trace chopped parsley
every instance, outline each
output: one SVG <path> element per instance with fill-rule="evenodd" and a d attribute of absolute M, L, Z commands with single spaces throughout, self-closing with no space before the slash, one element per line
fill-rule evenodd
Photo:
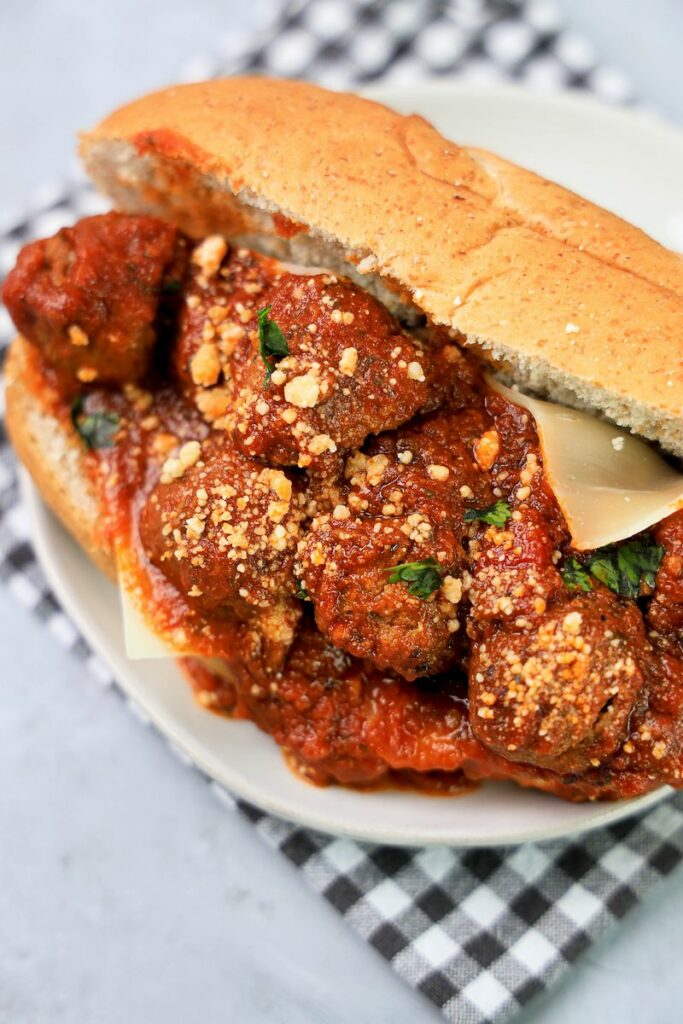
<path fill-rule="evenodd" d="M 465 522 L 470 522 L 478 520 L 489 524 L 490 525 L 500 526 L 504 525 L 511 515 L 511 510 L 509 504 L 503 500 L 498 500 L 493 504 L 481 509 L 467 509 L 464 516 Z"/>
<path fill-rule="evenodd" d="M 586 592 L 592 590 L 592 584 L 590 576 L 585 567 L 574 557 L 570 557 L 565 562 L 560 571 L 562 578 L 567 586 L 571 589 L 580 589 Z"/>
<path fill-rule="evenodd" d="M 181 288 L 181 280 L 178 278 L 168 279 L 162 286 L 161 291 L 162 295 L 174 295 L 180 292 Z"/>
<path fill-rule="evenodd" d="M 408 593 L 424 600 L 441 587 L 442 579 L 439 563 L 431 557 L 421 561 L 400 564 L 383 570 L 390 573 L 389 583 L 394 584 L 399 582 L 408 584 Z"/>
<path fill-rule="evenodd" d="M 590 572 L 618 595 L 633 598 L 639 597 L 644 587 L 651 591 L 654 587 L 656 574 L 661 564 L 664 554 L 664 548 L 654 542 L 651 536 L 647 535 L 639 539 L 627 542 L 618 547 L 611 546 L 595 552 L 589 560 Z"/>
<path fill-rule="evenodd" d="M 294 596 L 299 599 L 303 601 L 310 602 L 311 598 L 307 591 L 302 581 L 298 581 L 296 590 Z"/>
<path fill-rule="evenodd" d="M 584 565 L 572 557 L 565 562 L 561 572 L 564 581 L 572 589 L 579 587 L 584 590 L 591 589 L 589 573 L 618 595 L 634 599 L 641 595 L 644 587 L 649 591 L 654 588 L 656 574 L 661 564 L 664 554 L 664 548 L 656 544 L 651 536 L 646 534 L 639 539 L 629 541 L 619 546 L 611 545 L 597 550 L 591 554 Z"/>
<path fill-rule="evenodd" d="M 258 327 L 259 353 L 266 367 L 265 385 L 268 384 L 276 364 L 280 359 L 289 354 L 289 347 L 286 337 L 276 322 L 269 317 L 271 307 L 270 305 L 258 311 Z"/>
<path fill-rule="evenodd" d="M 78 396 L 73 403 L 71 410 L 72 423 L 88 449 L 98 449 L 112 447 L 114 443 L 114 437 L 120 426 L 120 420 L 116 413 L 105 410 L 98 410 L 92 413 L 85 413 L 83 396 Z"/>

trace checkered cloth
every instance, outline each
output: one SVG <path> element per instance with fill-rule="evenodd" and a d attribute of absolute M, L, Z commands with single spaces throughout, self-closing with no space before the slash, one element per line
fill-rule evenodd
<path fill-rule="evenodd" d="M 639 819 L 631 819 L 574 841 L 460 852 L 443 847 L 412 850 L 364 845 L 309 832 L 237 802 L 211 781 L 220 798 L 249 817 L 260 834 L 290 860 L 364 939 L 381 953 L 402 978 L 442 1009 L 447 1020 L 467 1024 L 504 1021 L 552 982 L 612 923 L 623 916 L 658 879 L 672 871 L 683 855 L 683 796 L 669 798 Z M 513 77 L 538 87 L 586 86 L 609 101 L 629 101 L 629 86 L 621 75 L 598 64 L 588 42 L 564 30 L 549 0 L 442 0 L 299 0 L 279 9 L 269 28 L 247 45 L 231 40 L 229 50 L 186 69 L 188 79 L 248 70 L 314 78 L 335 87 L 384 77 L 404 81 L 428 74 L 483 80 Z M 19 502 L 14 460 L 3 432 L 0 438 L 0 573 L 19 600 L 33 608 L 45 625 L 106 681 L 111 674 L 92 653 L 50 594 L 25 533 L 25 518 Z M 12 265 L 20 244 L 100 208 L 100 202 L 82 182 L 54 192 L 50 198 L 0 237 L 0 274 Z M 0 310 L 0 340 L 4 351 L 12 332 L 9 318 Z"/>

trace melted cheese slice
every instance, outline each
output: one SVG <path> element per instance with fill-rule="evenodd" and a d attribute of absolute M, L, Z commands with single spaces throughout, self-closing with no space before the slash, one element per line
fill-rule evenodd
<path fill-rule="evenodd" d="M 579 550 L 590 550 L 627 538 L 653 525 L 683 506 L 683 475 L 662 459 L 650 445 L 628 433 L 587 413 L 525 395 L 489 377 L 488 384 L 509 400 L 527 409 L 534 417 L 539 435 L 546 476 L 569 526 L 573 545 Z"/>
<path fill-rule="evenodd" d="M 121 583 L 119 589 L 126 654 L 129 659 L 137 660 L 144 659 L 171 657 L 180 652 L 176 651 L 170 646 L 148 626 L 142 613 L 137 605 L 132 592 Z"/>
<path fill-rule="evenodd" d="M 119 548 L 116 555 L 118 584 L 126 654 L 129 659 L 136 660 L 173 657 L 188 653 L 176 639 L 159 633 L 147 619 L 138 587 L 135 582 L 134 574 L 123 551 Z"/>

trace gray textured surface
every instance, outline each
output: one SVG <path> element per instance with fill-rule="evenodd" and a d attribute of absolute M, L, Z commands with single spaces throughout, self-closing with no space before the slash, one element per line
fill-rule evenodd
<path fill-rule="evenodd" d="M 384 1021 L 426 1023 L 440 1016 L 399 982 L 373 952 L 362 945 L 284 861 L 263 846 L 243 820 L 219 805 L 205 784 L 171 756 L 161 741 L 140 726 L 113 692 L 99 690 L 54 640 L 0 589 L 0 877 L 0 1024 L 174 1024 L 234 1020 L 244 1024 L 329 1024 Z M 0 65 L 4 97 L 1 113 L 0 208 L 22 206 L 36 187 L 69 169 L 75 131 L 128 96 L 171 80 L 188 57 L 214 46 L 222 33 L 255 25 L 260 5 L 212 0 L 87 3 L 83 0 L 4 0 L 0 6 Z M 683 986 L 678 965 L 683 939 L 683 876 L 671 878 L 609 938 L 591 951 L 558 990 L 519 1019 L 521 1024 L 663 1023 L 678 1019 Z M 683 120 L 679 47 L 683 32 L 683 7 L 678 0 L 562 0 L 576 24 L 590 33 L 610 63 L 626 68 L 642 98 Z"/>
<path fill-rule="evenodd" d="M 683 3 L 679 0 L 556 0 L 557 6 L 563 10 L 567 23 L 590 39 L 603 61 L 621 70 L 628 75 L 636 95 L 674 121 L 683 124 L 683 63 L 681 59 L 681 48 L 683 44 Z"/>
<path fill-rule="evenodd" d="M 141 725 L 114 692 L 98 688 L 52 636 L 42 633 L 6 590 L 0 590 L 0 648 L 6 655 L 0 679 L 0 1024 L 215 1024 L 226 1021 L 250 1024 L 430 1024 L 441 1016 L 394 976 L 378 956 L 350 933 L 331 908 L 311 892 L 292 867 L 262 843 L 243 819 L 220 805 L 204 782 L 170 755 L 163 742 Z M 576 1024 L 581 1014 L 588 1024 L 663 1024 L 676 1020 L 681 991 L 678 967 L 682 936 L 683 876 L 666 881 L 610 938 L 593 949 L 554 993 L 519 1020 L 519 1024 Z"/>
<path fill-rule="evenodd" d="M 0 117 L 4 154 L 0 164 L 0 210 L 24 205 L 34 191 L 75 166 L 75 142 L 78 131 L 95 123 L 105 112 L 139 94 L 175 81 L 181 68 L 196 55 L 220 48 L 221 40 L 231 32 L 246 31 L 257 24 L 266 4 L 264 0 L 135 0 L 2 0 L 0 7 L 0 78 L 3 84 L 3 102 Z"/>

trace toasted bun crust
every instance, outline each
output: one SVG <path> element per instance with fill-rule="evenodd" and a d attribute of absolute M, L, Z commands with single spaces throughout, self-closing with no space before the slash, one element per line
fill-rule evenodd
<path fill-rule="evenodd" d="M 172 88 L 147 96 L 117 111 L 82 139 L 82 154 L 95 181 L 122 209 L 155 211 L 197 234 L 216 229 L 271 251 L 356 272 L 381 296 L 459 331 L 489 359 L 508 368 L 514 379 L 571 404 L 590 407 L 683 456 L 683 259 L 627 223 L 570 192 L 489 153 L 449 143 L 420 117 L 405 117 L 354 95 L 331 93 L 309 84 L 261 78 L 235 78 Z M 278 237 L 278 213 L 299 225 L 301 232 L 289 241 Z"/>
<path fill-rule="evenodd" d="M 115 554 L 98 536 L 97 524 L 101 517 L 100 502 L 87 470 L 83 446 L 70 424 L 51 411 L 45 395 L 36 385 L 33 369 L 34 349 L 21 337 L 16 337 L 10 348 L 5 370 L 6 388 L 6 422 L 11 441 L 22 462 L 29 472 L 45 501 L 96 565 L 112 579 L 116 578 Z"/>

